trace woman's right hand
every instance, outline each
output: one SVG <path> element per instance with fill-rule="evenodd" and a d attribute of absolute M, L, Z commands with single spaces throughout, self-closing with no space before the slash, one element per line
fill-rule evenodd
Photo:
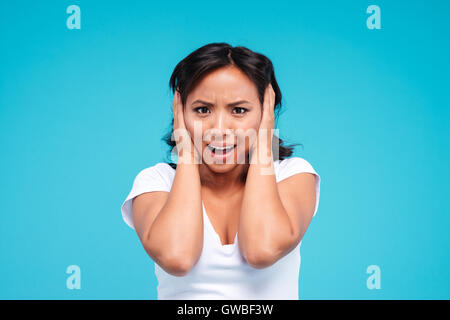
<path fill-rule="evenodd" d="M 189 164 L 195 163 L 196 164 L 200 163 L 200 155 L 195 147 L 190 135 L 186 128 L 184 118 L 183 105 L 182 105 L 180 93 L 176 89 L 173 101 L 173 113 L 174 117 L 173 130 L 173 139 L 175 140 L 178 157 L 178 163 L 182 162 Z"/>

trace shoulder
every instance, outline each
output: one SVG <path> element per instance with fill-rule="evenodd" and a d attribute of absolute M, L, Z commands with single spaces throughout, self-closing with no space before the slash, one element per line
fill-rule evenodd
<path fill-rule="evenodd" d="M 121 209 L 123 219 L 130 227 L 134 228 L 134 224 L 132 214 L 132 200 L 139 195 L 143 193 L 155 191 L 163 191 L 168 192 L 170 191 L 175 172 L 175 171 L 168 163 L 158 163 L 140 171 L 135 178 L 131 190 L 125 200 L 122 204 Z"/>
<path fill-rule="evenodd" d="M 300 157 L 293 157 L 282 160 L 278 160 L 274 162 L 274 166 L 276 177 L 277 182 L 285 179 L 295 174 L 305 172 L 314 174 L 319 177 L 318 173 L 316 171 L 310 163 L 306 160 Z"/>
<path fill-rule="evenodd" d="M 321 177 L 313 167 L 308 161 L 302 158 L 298 157 L 294 157 L 274 162 L 274 166 L 276 177 L 276 181 L 279 182 L 293 175 L 300 173 L 310 173 L 315 175 L 315 190 L 316 194 L 315 207 L 314 211 L 313 216 L 315 216 L 317 211 L 320 197 L 320 191 Z"/>
<path fill-rule="evenodd" d="M 167 163 L 161 162 L 152 166 L 142 169 L 137 175 L 134 181 L 134 185 L 153 183 L 161 183 L 170 186 L 175 174 L 175 170 Z"/>
<path fill-rule="evenodd" d="M 175 171 L 169 164 L 164 162 L 159 162 L 161 163 L 156 163 L 155 165 L 142 169 L 138 174 L 138 176 L 143 176 L 151 174 L 155 174 L 155 173 L 163 175 L 169 175 Z"/>

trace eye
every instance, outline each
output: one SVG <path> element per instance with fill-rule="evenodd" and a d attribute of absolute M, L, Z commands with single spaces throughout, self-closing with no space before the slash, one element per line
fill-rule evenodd
<path fill-rule="evenodd" d="M 204 106 L 200 107 L 194 108 L 194 111 L 200 114 L 203 114 L 208 112 L 210 110 L 207 107 Z M 201 109 L 201 113 L 200 111 Z"/>
<path fill-rule="evenodd" d="M 238 110 L 241 112 L 235 112 L 238 114 L 243 114 L 247 112 L 248 110 L 248 109 L 240 107 L 237 107 L 232 110 L 235 111 L 233 110 Z"/>

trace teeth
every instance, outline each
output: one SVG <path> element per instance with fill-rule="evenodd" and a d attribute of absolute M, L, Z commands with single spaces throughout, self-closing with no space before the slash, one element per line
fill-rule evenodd
<path fill-rule="evenodd" d="M 234 144 L 233 146 L 223 147 L 214 147 L 210 145 L 207 146 L 214 151 L 215 150 L 221 150 L 219 151 L 228 150 L 232 150 L 230 149 L 234 148 Z"/>

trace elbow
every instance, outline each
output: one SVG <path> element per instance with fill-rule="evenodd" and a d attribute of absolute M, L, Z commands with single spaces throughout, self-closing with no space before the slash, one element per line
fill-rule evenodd
<path fill-rule="evenodd" d="M 167 258 L 160 264 L 159 264 L 166 272 L 174 276 L 181 277 L 186 276 L 192 269 L 194 265 L 190 260 L 184 257 L 169 257 L 171 258 Z"/>
<path fill-rule="evenodd" d="M 245 257 L 249 266 L 255 269 L 261 269 L 266 268 L 274 264 L 277 260 L 272 253 L 266 251 L 260 250 L 252 250 L 248 252 L 247 251 L 246 257 Z"/>
<path fill-rule="evenodd" d="M 178 254 L 168 254 L 157 249 L 153 249 L 145 245 L 144 248 L 149 257 L 156 263 L 166 272 L 171 275 L 179 277 L 186 276 L 191 270 L 195 264 L 191 259 L 185 256 Z"/>

